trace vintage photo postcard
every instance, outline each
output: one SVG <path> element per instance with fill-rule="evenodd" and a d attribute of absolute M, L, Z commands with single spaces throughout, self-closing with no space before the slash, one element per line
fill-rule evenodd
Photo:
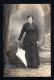
<path fill-rule="evenodd" d="M 3 44 L 4 42 L 3 47 L 3 52 L 4 58 L 3 56 L 4 72 L 4 77 L 51 77 L 51 4 L 3 4 Z"/>

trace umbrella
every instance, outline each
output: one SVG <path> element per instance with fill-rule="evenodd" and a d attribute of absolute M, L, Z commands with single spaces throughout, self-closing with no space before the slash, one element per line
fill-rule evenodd
<path fill-rule="evenodd" d="M 23 63 L 27 68 L 27 64 L 25 56 L 25 50 L 21 49 L 23 48 L 18 48 L 17 51 L 16 55 Z"/>

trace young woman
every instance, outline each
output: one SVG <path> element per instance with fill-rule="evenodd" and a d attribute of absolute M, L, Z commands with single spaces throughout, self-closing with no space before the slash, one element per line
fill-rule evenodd
<path fill-rule="evenodd" d="M 20 43 L 20 41 L 22 37 L 24 32 L 26 32 L 26 33 L 23 43 L 23 47 L 26 52 L 25 55 L 27 63 L 27 67 L 30 68 L 38 68 L 38 67 L 40 64 L 39 56 L 37 44 L 39 40 L 39 31 L 37 26 L 33 21 L 34 17 L 30 15 L 27 17 L 28 22 L 27 22 L 24 24 L 19 37 L 18 40 L 19 45 Z"/>

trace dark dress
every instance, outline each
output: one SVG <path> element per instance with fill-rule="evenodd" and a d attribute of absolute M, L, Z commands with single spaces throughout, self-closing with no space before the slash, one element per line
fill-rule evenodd
<path fill-rule="evenodd" d="M 28 22 L 24 24 L 22 29 L 21 32 L 20 36 L 19 36 L 18 40 L 21 40 L 23 33 L 26 32 L 26 33 L 23 43 L 23 48 L 26 52 L 25 55 L 27 62 L 27 67 L 30 68 L 36 68 L 39 64 L 40 66 L 39 53 L 38 52 L 37 41 L 39 41 L 39 31 L 36 24 L 34 23 L 33 22 L 31 26 Z"/>

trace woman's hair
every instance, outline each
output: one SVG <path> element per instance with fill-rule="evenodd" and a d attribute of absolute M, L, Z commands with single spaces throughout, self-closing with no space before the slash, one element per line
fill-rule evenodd
<path fill-rule="evenodd" d="M 31 16 L 34 21 L 34 17 L 32 15 L 28 15 L 30 16 L 27 16 L 27 19 Z"/>

